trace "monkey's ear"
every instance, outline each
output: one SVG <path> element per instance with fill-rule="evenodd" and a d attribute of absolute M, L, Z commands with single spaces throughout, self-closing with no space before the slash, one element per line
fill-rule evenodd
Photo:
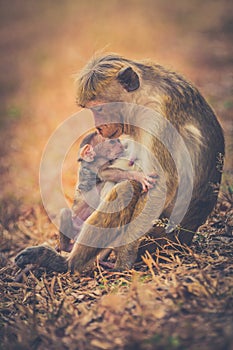
<path fill-rule="evenodd" d="M 125 90 L 129 92 L 133 91 L 138 89 L 140 85 L 139 78 L 137 74 L 131 67 L 126 67 L 128 68 L 122 68 L 119 72 L 117 76 L 117 79 Z"/>
<path fill-rule="evenodd" d="M 92 146 L 93 145 L 87 144 L 83 146 L 80 150 L 78 161 L 82 161 L 83 160 L 87 162 L 91 162 L 93 161 L 96 154 Z"/>

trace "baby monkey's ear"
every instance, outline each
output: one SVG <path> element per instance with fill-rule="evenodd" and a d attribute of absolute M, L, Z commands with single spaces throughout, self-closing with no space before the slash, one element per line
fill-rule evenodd
<path fill-rule="evenodd" d="M 90 162 L 94 161 L 94 159 L 96 155 L 96 154 L 92 146 L 93 145 L 87 144 L 83 146 L 80 150 L 79 154 L 78 161 L 83 161 Z"/>

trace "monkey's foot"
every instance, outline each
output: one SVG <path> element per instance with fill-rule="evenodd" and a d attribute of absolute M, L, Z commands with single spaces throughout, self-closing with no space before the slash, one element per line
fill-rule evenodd
<path fill-rule="evenodd" d="M 58 254 L 55 250 L 48 246 L 42 245 L 40 246 L 35 246 L 27 248 L 22 251 L 17 255 L 15 259 L 15 263 L 21 268 L 25 268 L 26 265 L 31 264 L 35 264 L 39 267 L 42 267 L 46 269 L 46 271 L 51 272 L 57 272 L 64 273 L 68 271 L 68 264 L 65 258 Z"/>

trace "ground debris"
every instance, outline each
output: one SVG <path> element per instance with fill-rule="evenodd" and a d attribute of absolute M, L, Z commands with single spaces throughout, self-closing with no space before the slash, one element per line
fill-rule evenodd
<path fill-rule="evenodd" d="M 156 255 L 148 255 L 144 262 L 137 264 L 137 269 L 127 272 L 119 273 L 96 269 L 83 275 L 73 274 L 42 274 L 36 277 L 32 271 L 19 283 L 13 280 L 19 269 L 12 264 L 2 267 L 0 285 L 1 294 L 0 317 L 0 339 L 7 349 L 26 348 L 31 343 L 33 349 L 103 349 L 187 349 L 230 349 L 233 343 L 233 294 L 232 241 L 221 239 L 224 235 L 225 214 L 218 209 L 222 207 L 221 200 L 206 224 L 201 227 L 190 250 L 179 254 L 171 250 L 167 260 L 158 260 Z"/>

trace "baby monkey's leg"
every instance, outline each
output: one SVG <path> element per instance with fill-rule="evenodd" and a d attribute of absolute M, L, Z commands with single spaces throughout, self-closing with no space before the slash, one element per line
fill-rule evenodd
<path fill-rule="evenodd" d="M 59 244 L 56 248 L 57 251 L 64 251 L 69 252 L 72 250 L 73 244 L 71 243 L 71 239 L 74 239 L 74 230 L 72 218 L 72 212 L 71 210 L 67 208 L 63 208 L 61 211 L 60 215 L 60 219 L 59 238 Z"/>

